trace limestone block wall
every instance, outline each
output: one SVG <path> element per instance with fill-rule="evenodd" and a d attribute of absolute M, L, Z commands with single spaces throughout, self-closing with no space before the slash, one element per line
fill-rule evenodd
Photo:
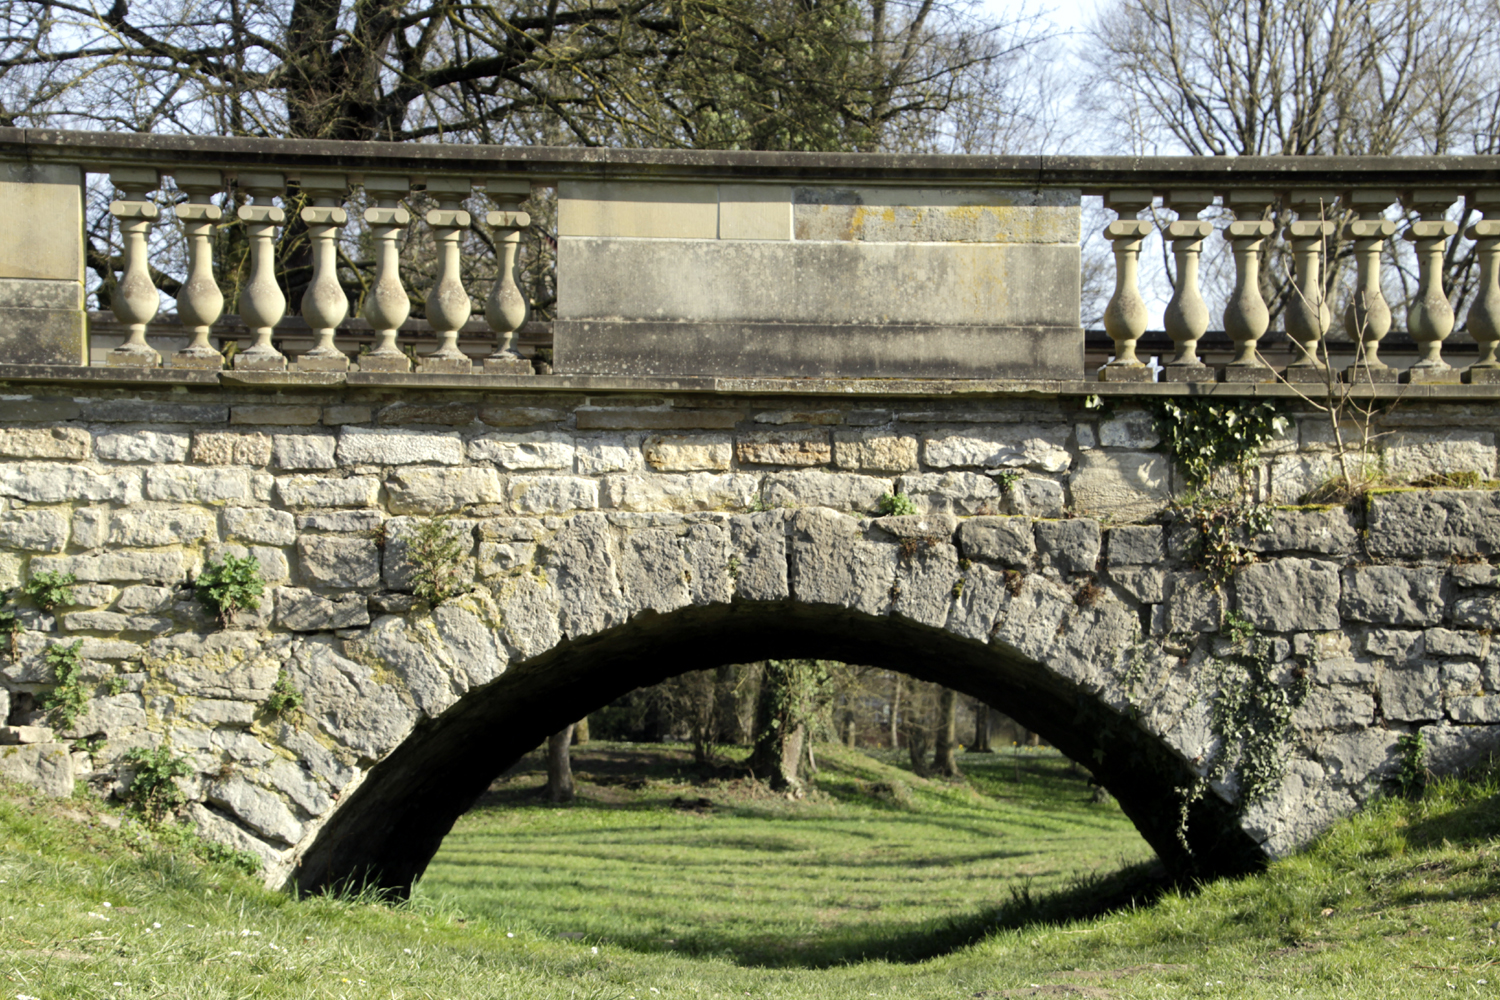
<path fill-rule="evenodd" d="M 851 659 L 884 655 L 866 636 L 888 637 L 902 667 L 992 699 L 1100 773 L 1159 852 L 1173 853 L 1176 788 L 1213 752 L 1205 668 L 1220 649 L 1220 611 L 1233 607 L 1274 640 L 1280 669 L 1311 671 L 1311 695 L 1298 713 L 1288 778 L 1273 796 L 1240 810 L 1233 776 L 1214 790 L 1203 842 L 1233 834 L 1258 851 L 1283 853 L 1377 792 L 1396 764 L 1396 738 L 1422 729 L 1440 769 L 1472 762 L 1500 743 L 1500 656 L 1489 636 L 1499 619 L 1500 498 L 1488 491 L 1405 490 L 1374 495 L 1366 508 L 1285 508 L 1248 544 L 1260 559 L 1220 592 L 1204 586 L 1183 533 L 1164 516 L 1174 477 L 1145 413 L 1123 403 L 1106 419 L 1071 397 L 930 399 L 358 389 L 136 391 L 67 384 L 0 397 L 0 586 L 14 587 L 44 569 L 76 576 L 69 604 L 50 614 L 25 606 L 13 657 L 0 656 L 0 721 L 37 724 L 36 698 L 53 682 L 43 651 L 79 639 L 91 696 L 87 713 L 54 744 L 0 748 L 0 772 L 64 788 L 74 775 L 108 794 L 129 778 L 119 759 L 131 747 L 167 743 L 193 760 L 188 813 L 207 835 L 259 854 L 271 880 L 311 882 L 382 862 L 377 845 L 404 835 L 392 812 L 432 813 L 401 882 L 422 866 L 456 813 L 504 761 L 486 758 L 445 799 L 412 806 L 437 762 L 459 767 L 459 749 L 439 739 L 483 719 L 520 744 L 593 707 L 615 681 L 580 667 L 619 634 L 670 644 L 678 620 L 711 637 L 739 620 L 846 647 Z M 1377 442 L 1385 464 L 1408 479 L 1466 470 L 1494 477 L 1497 445 L 1483 412 L 1434 402 L 1392 411 Z M 429 610 L 411 597 L 407 544 L 416 523 L 445 515 L 463 539 L 470 593 Z M 1330 433 L 1312 413 L 1269 449 L 1251 488 L 1288 503 L 1327 475 Z M 190 584 L 205 563 L 230 552 L 256 556 L 268 586 L 262 608 L 221 629 L 194 600 Z M 305 696 L 300 714 L 274 719 L 262 706 L 282 674 Z M 872 518 L 881 494 L 910 496 L 916 516 Z M 704 648 L 738 660 L 757 648 L 750 643 Z"/>

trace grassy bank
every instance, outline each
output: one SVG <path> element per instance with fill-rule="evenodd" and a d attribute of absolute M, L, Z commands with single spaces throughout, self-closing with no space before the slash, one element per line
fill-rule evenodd
<path fill-rule="evenodd" d="M 869 775 L 821 756 L 828 791 L 812 803 L 792 804 L 695 785 L 705 816 L 673 803 L 688 776 L 661 773 L 621 792 L 620 808 L 516 806 L 528 779 L 516 778 L 486 808 L 466 818 L 414 902 L 396 908 L 360 900 L 289 901 L 230 872 L 164 853 L 87 802 L 49 803 L 10 791 L 0 801 L 0 998 L 426 998 L 889 997 L 1453 996 L 1486 994 L 1500 987 L 1495 922 L 1500 919 L 1500 787 L 1493 778 L 1437 785 L 1420 801 L 1388 800 L 1337 827 L 1309 850 L 1257 876 L 1070 923 L 1026 922 L 1038 909 L 1012 897 L 1017 869 L 1044 857 L 1031 843 L 1051 838 L 1051 809 L 1027 826 L 1025 791 L 1009 801 L 991 793 L 984 777 L 965 787 L 903 779 L 907 791 L 875 789 L 893 773 L 877 762 Z M 896 960 L 889 943 L 934 930 L 945 915 L 967 919 L 987 900 L 1005 905 L 1001 925 L 981 940 L 919 962 Z M 849 921 L 819 919 L 818 913 L 859 897 L 870 871 L 900 887 L 904 877 L 919 887 Z M 1066 852 L 1033 877 L 1032 892 L 1065 883 Z M 590 864 L 559 858 L 549 840 L 589 841 Z M 813 968 L 861 945 L 889 957 Z M 995 839 L 982 825 L 991 810 L 1011 809 L 1009 831 Z M 784 878 L 734 865 L 737 850 L 768 861 Z M 971 865 L 995 865 L 963 890 L 947 886 Z M 670 904 L 633 910 L 633 897 L 661 891 Z M 532 885 L 507 902 L 480 886 Z M 680 888 L 706 869 L 721 872 L 692 893 Z M 608 851 L 611 824 L 632 849 Z M 823 857 L 853 857 L 811 878 Z M 573 893 L 573 908 L 536 905 Z M 997 861 L 991 856 L 1024 848 L 1037 854 Z M 742 825 L 736 842 L 714 827 Z M 583 820 L 608 817 L 592 834 Z"/>

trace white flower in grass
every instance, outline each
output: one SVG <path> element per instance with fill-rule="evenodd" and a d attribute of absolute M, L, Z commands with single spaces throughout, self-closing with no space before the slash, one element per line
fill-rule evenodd
<path fill-rule="evenodd" d="M 507 938 L 514 938 L 515 934 L 511 932 L 507 932 Z"/>
<path fill-rule="evenodd" d="M 27 995 L 18 993 L 16 996 L 16 1000 L 40 1000 L 40 998 L 34 997 Z"/>
<path fill-rule="evenodd" d="M 163 925 L 159 922 L 153 922 L 153 929 L 160 929 Z"/>
<path fill-rule="evenodd" d="M 599 955 L 599 949 L 597 946 L 593 946 L 591 949 L 592 954 Z"/>

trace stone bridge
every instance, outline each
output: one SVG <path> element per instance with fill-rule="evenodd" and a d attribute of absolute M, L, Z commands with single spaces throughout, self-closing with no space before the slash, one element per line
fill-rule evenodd
<path fill-rule="evenodd" d="M 811 655 L 897 669 L 989 701 L 1092 770 L 1170 867 L 1207 873 L 1240 871 L 1293 848 L 1380 791 L 1401 764 L 1400 737 L 1421 731 L 1435 771 L 1479 762 L 1500 744 L 1500 652 L 1489 648 L 1499 617 L 1500 504 L 1492 491 L 1417 488 L 1423 482 L 1491 484 L 1496 471 L 1494 367 L 1448 368 L 1418 323 L 1408 371 L 1378 369 L 1367 354 L 1333 394 L 1377 405 L 1367 460 L 1395 485 L 1348 506 L 1295 506 L 1337 466 L 1336 440 L 1301 371 L 1265 366 L 1231 316 L 1237 355 L 1222 372 L 1192 354 L 1203 330 L 1173 322 L 1179 364 L 1157 380 L 1136 360 L 1131 248 L 1144 223 L 1111 223 L 1124 268 L 1109 329 L 1115 359 L 1088 379 L 1075 282 L 1078 190 L 1103 190 L 1121 207 L 1150 201 L 1152 178 L 1116 190 L 1140 164 L 1058 168 L 1070 196 L 986 192 L 976 205 L 925 189 L 878 195 L 902 210 L 826 220 L 854 203 L 816 190 L 735 190 L 712 170 L 755 181 L 971 179 L 999 168 L 879 157 L 855 161 L 688 163 L 657 153 L 656 174 L 690 168 L 714 177 L 715 194 L 568 189 L 567 171 L 624 171 L 632 153 L 598 164 L 549 159 L 561 198 L 556 374 L 535 376 L 510 344 L 525 315 L 506 308 L 507 271 L 494 281 L 495 366 L 469 368 L 473 329 L 430 304 L 425 327 L 373 312 L 374 350 L 351 357 L 342 314 L 303 302 L 304 326 L 284 325 L 267 285 L 241 296 L 252 364 L 224 368 L 202 284 L 178 296 L 185 333 L 165 367 L 145 335 L 156 310 L 129 283 L 143 263 L 160 140 L 56 135 L 0 137 L 16 161 L 0 196 L 81 218 L 86 167 L 113 157 L 126 241 L 114 320 L 83 311 L 82 244 L 59 240 L 29 257 L 0 244 L 0 319 L 25 363 L 0 363 L 0 587 L 54 571 L 77 581 L 51 613 L 19 601 L 22 630 L 0 668 L 0 716 L 11 722 L 0 770 L 66 794 L 80 777 L 102 792 L 123 790 L 130 748 L 162 745 L 191 760 L 187 813 L 205 835 L 262 857 L 269 882 L 313 889 L 352 880 L 407 890 L 454 821 L 495 777 L 552 731 L 640 685 L 728 661 Z M 1236 539 L 1246 564 L 1216 588 L 1169 504 L 1184 489 L 1145 406 L 1165 398 L 1282 399 L 1293 418 L 1238 488 L 1275 507 L 1265 528 Z M 1272 681 L 1307 688 L 1282 746 L 1286 775 L 1268 795 L 1248 801 L 1211 723 L 1231 610 L 1264 635 Z M 873 290 L 903 253 L 923 257 L 918 272 L 997 285 L 929 322 L 916 307 L 892 326 L 835 295 L 820 299 L 824 323 L 776 321 L 789 308 L 726 263 L 775 255 L 776 243 L 807 242 L 795 264 Z M 238 161 L 248 228 L 272 228 L 285 176 L 253 173 L 278 156 L 307 191 L 344 191 L 305 165 L 349 169 L 351 153 L 302 142 L 241 149 L 184 141 L 171 149 L 189 223 Z M 228 553 L 254 555 L 268 588 L 260 608 L 221 628 L 193 598 L 196 574 Z M 462 594 L 429 607 L 412 596 L 411 539 L 437 517 L 459 542 Z M 634 266 L 667 298 L 672 273 L 723 292 L 711 309 L 686 294 L 654 319 L 639 289 L 622 320 L 568 281 L 625 281 Z M 57 683 L 45 651 L 80 641 L 87 710 L 48 742 L 36 701 Z M 495 230 L 515 230 L 528 151 L 465 152 L 513 178 L 488 188 L 511 200 Z M 921 379 L 888 377 L 898 338 L 931 347 Z M 412 373 L 380 351 L 399 336 L 432 342 Z M 434 229 L 457 227 L 466 178 L 428 218 Z M 279 682 L 302 694 L 300 710 L 277 717 L 264 706 Z M 1237 162 L 1249 185 L 1303 166 Z M 1185 788 L 1216 777 L 1187 812 L 1186 847 L 1177 835 Z M 876 517 L 885 494 L 909 497 L 916 514 Z M 393 227 L 404 212 L 388 197 L 369 225 Z M 396 171 L 408 149 L 362 151 Z M 698 373 L 734 354 L 730 378 Z M 1011 164 L 1012 176 L 1037 184 L 1036 165 Z M 319 204 L 310 225 L 333 225 L 332 205 Z M 1161 176 L 1208 184 L 1179 164 Z M 113 329 L 118 347 L 84 364 Z M 761 366 L 753 351 L 762 335 L 775 347 Z M 983 322 L 1000 297 L 1009 319 Z M 280 348 L 309 333 L 291 362 Z"/>

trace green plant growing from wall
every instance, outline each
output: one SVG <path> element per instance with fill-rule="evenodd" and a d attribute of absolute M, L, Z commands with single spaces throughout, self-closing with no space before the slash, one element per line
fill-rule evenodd
<path fill-rule="evenodd" d="M 1214 474 L 1221 469 L 1231 469 L 1241 474 L 1248 472 L 1257 460 L 1262 449 L 1292 425 L 1278 402 L 1266 400 L 1222 400 L 1198 397 L 1167 398 L 1149 401 L 1147 405 L 1154 418 L 1162 449 L 1169 453 L 1183 473 L 1190 490 L 1196 492 L 1211 488 Z"/>
<path fill-rule="evenodd" d="M 253 556 L 242 557 L 229 553 L 219 562 L 206 565 L 195 580 L 195 588 L 199 602 L 225 626 L 230 625 L 238 611 L 257 609 L 264 591 L 258 560 Z"/>
<path fill-rule="evenodd" d="M 124 797 L 128 804 L 148 825 L 157 826 L 170 814 L 183 804 L 185 798 L 175 779 L 192 773 L 191 763 L 185 758 L 174 755 L 167 744 L 156 748 L 136 747 L 129 750 L 120 758 L 136 770 Z"/>
<path fill-rule="evenodd" d="M 412 568 L 410 576 L 412 591 L 417 598 L 434 606 L 465 591 L 469 584 L 465 564 L 471 543 L 459 526 L 452 524 L 449 518 L 440 517 L 418 524 L 407 542 L 407 559 Z"/>
<path fill-rule="evenodd" d="M 0 609 L 0 634 L 7 637 L 7 643 L 11 660 L 15 660 L 19 653 L 19 637 L 25 630 L 24 624 L 17 615 L 16 611 L 10 608 Z M 3 599 L 8 603 L 10 596 L 9 591 Z"/>
<path fill-rule="evenodd" d="M 917 508 L 911 499 L 904 493 L 898 492 L 894 494 L 884 492 L 877 501 L 877 508 L 878 516 L 898 516 L 913 515 L 917 513 Z"/>
<path fill-rule="evenodd" d="M 278 674 L 269 695 L 263 703 L 264 710 L 273 717 L 280 718 L 291 715 L 299 710 L 304 701 L 302 693 L 293 686 L 286 672 L 282 670 Z"/>
<path fill-rule="evenodd" d="M 70 729 L 87 707 L 88 694 L 83 688 L 81 678 L 81 652 L 82 640 L 76 640 L 69 645 L 55 644 L 47 648 L 43 657 L 53 676 L 53 686 L 40 699 L 39 704 L 47 712 L 48 720 L 55 728 L 65 730 Z"/>
<path fill-rule="evenodd" d="M 1400 764 L 1395 778 L 1396 784 L 1401 794 L 1409 799 L 1419 797 L 1425 789 L 1429 773 L 1426 763 L 1427 755 L 1427 747 L 1423 733 L 1419 730 L 1415 732 L 1403 734 L 1397 739 L 1397 749 L 1400 759 Z"/>
<path fill-rule="evenodd" d="M 71 587 L 77 582 L 74 574 L 49 571 L 40 571 L 32 575 L 23 588 L 25 594 L 40 608 L 49 612 L 70 602 L 71 598 Z"/>

